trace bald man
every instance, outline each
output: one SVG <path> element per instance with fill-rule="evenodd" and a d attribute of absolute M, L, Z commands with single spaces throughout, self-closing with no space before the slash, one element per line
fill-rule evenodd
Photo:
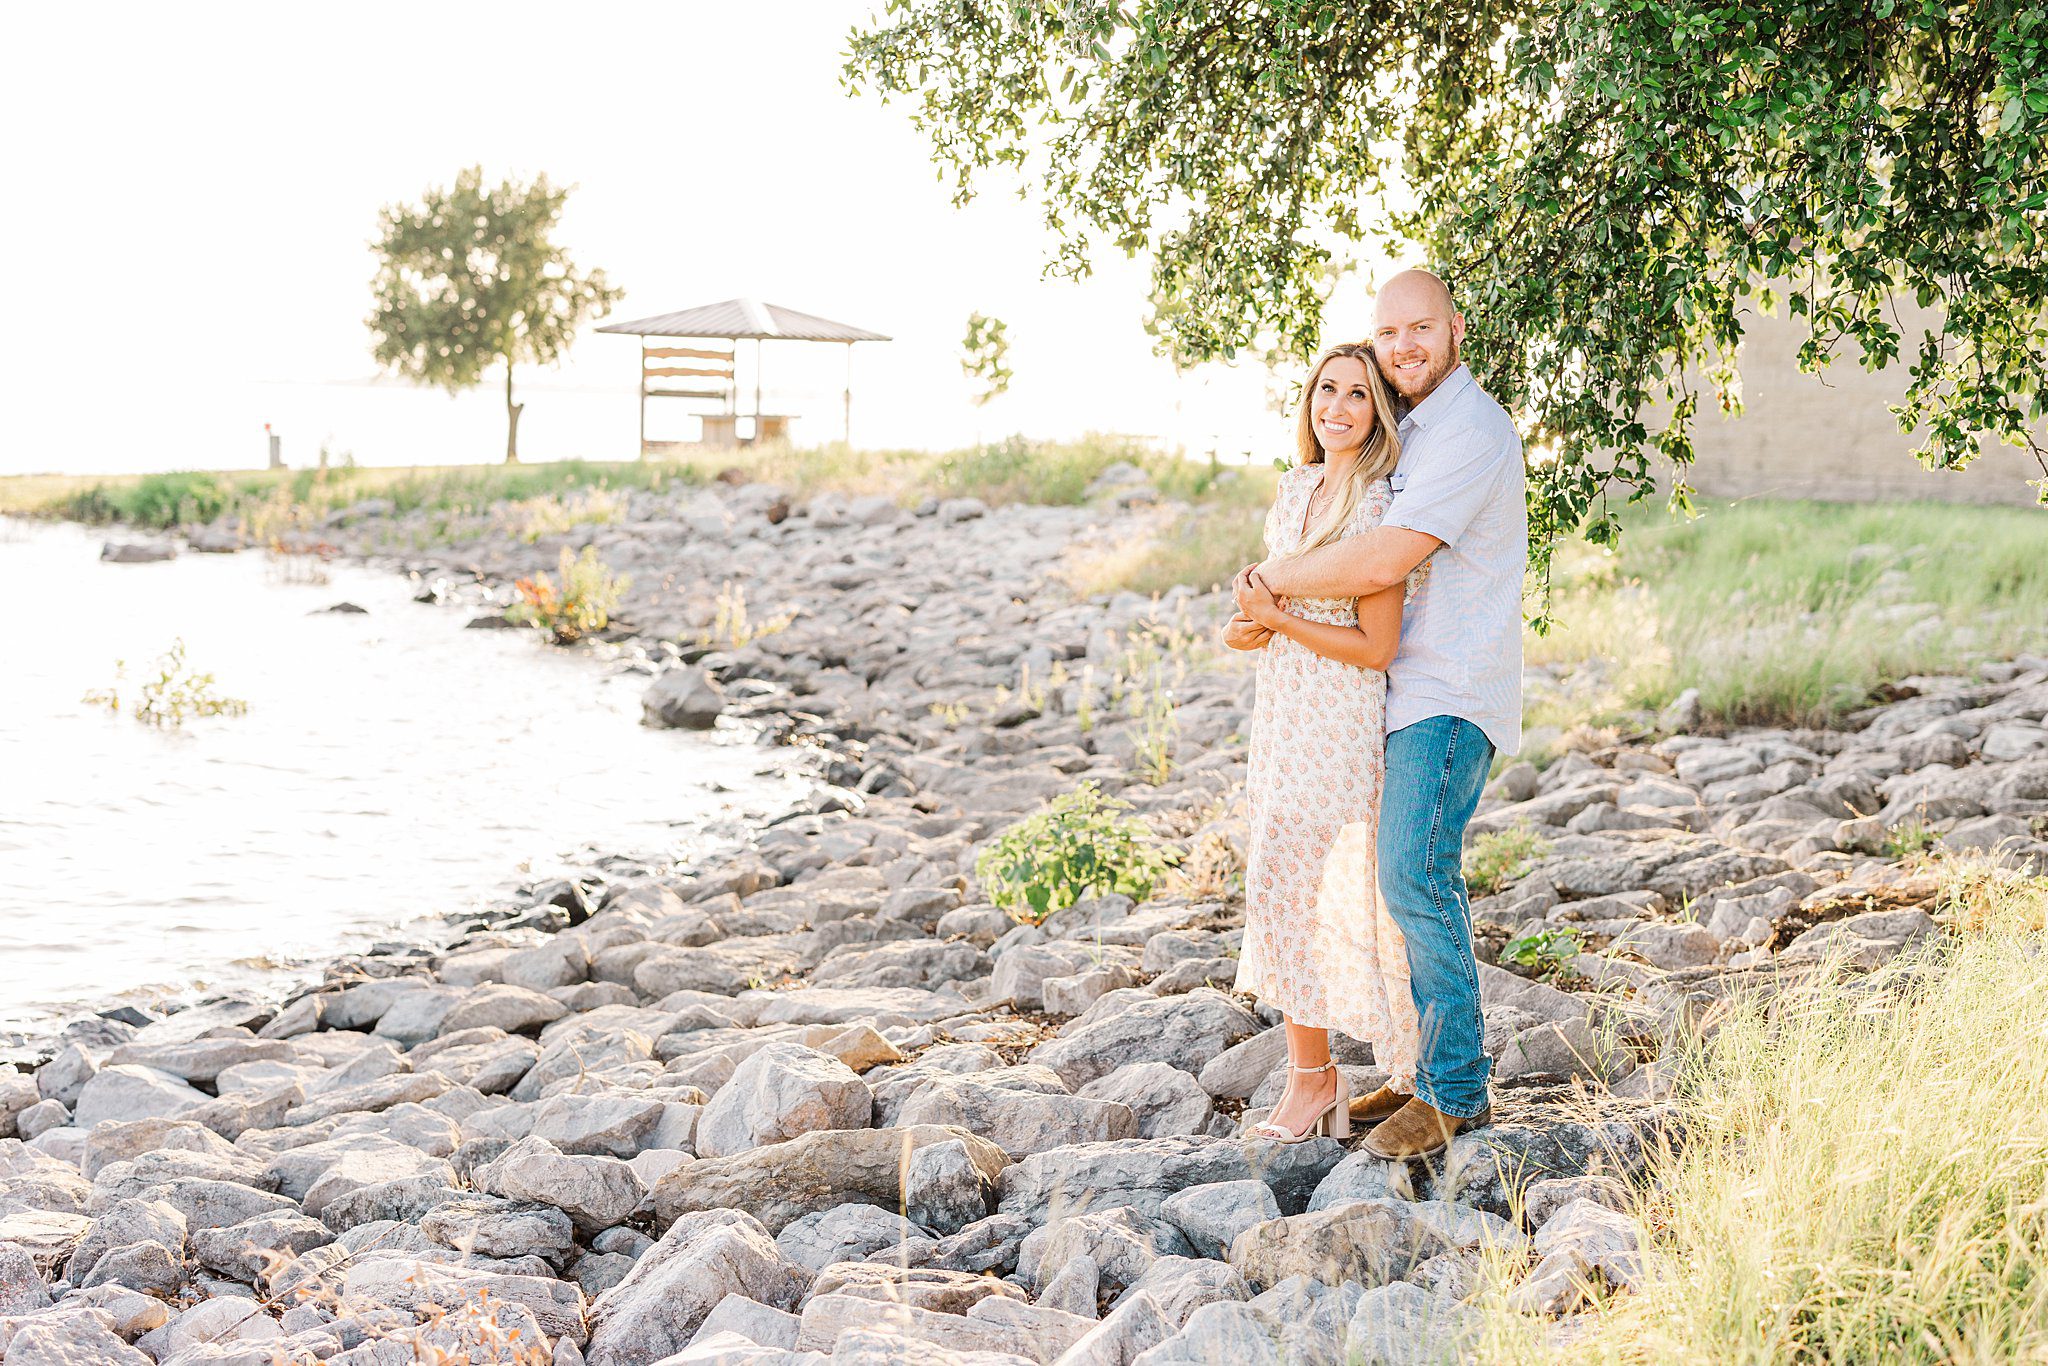
<path fill-rule="evenodd" d="M 1488 1075 L 1467 891 L 1461 869 L 1464 834 L 1496 753 L 1518 753 L 1521 735 L 1521 590 L 1528 554 L 1522 446 L 1512 421 L 1459 360 L 1467 325 L 1439 276 L 1415 269 L 1390 278 L 1376 297 L 1372 341 L 1377 364 L 1404 407 L 1393 500 L 1379 527 L 1281 562 L 1250 566 L 1238 578 L 1241 608 L 1254 576 L 1277 596 L 1365 597 L 1400 583 L 1432 555 L 1431 569 L 1404 611 L 1400 644 L 1388 674 L 1386 773 L 1380 821 L 1379 874 L 1382 893 L 1405 938 L 1423 1041 L 1414 1097 L 1377 1094 L 1353 1103 L 1362 1118 L 1388 1114 L 1364 1142 L 1377 1157 L 1394 1160 L 1434 1153 L 1460 1130 L 1489 1122 Z"/>

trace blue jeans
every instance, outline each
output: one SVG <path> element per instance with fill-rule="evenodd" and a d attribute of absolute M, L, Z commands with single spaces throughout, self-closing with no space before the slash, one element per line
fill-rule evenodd
<path fill-rule="evenodd" d="M 1461 854 L 1465 829 L 1476 808 L 1495 750 L 1479 726 L 1464 718 L 1435 715 L 1388 735 L 1378 843 L 1380 887 L 1388 908 L 1404 934 L 1421 1034 L 1416 1090 L 1421 1098 L 1444 1114 L 1468 1118 L 1487 1108 L 1490 1061 L 1484 1053 L 1480 997 Z"/>

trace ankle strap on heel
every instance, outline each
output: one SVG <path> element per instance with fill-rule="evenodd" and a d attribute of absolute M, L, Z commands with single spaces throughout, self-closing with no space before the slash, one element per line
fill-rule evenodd
<path fill-rule="evenodd" d="M 1290 1065 L 1292 1071 L 1302 1074 L 1315 1074 L 1333 1070 L 1337 1065 L 1334 1058 L 1322 1065 L 1315 1067 L 1303 1067 Z"/>

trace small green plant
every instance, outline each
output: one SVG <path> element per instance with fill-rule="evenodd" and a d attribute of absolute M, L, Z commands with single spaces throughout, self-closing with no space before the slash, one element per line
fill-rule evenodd
<path fill-rule="evenodd" d="M 522 600 L 506 610 L 506 617 L 513 621 L 546 629 L 557 643 L 569 644 L 593 632 L 605 629 L 630 583 L 630 577 L 616 576 L 598 559 L 595 548 L 586 546 L 579 557 L 564 546 L 559 557 L 559 584 L 543 571 L 515 583 Z"/>
<path fill-rule="evenodd" d="M 1579 934 L 1575 929 L 1565 927 L 1538 930 L 1509 940 L 1500 952 L 1500 964 L 1526 969 L 1546 978 L 1556 978 L 1568 975 L 1570 963 L 1579 951 Z"/>
<path fill-rule="evenodd" d="M 193 717 L 245 715 L 249 706 L 245 700 L 224 696 L 215 691 L 215 675 L 194 671 L 186 660 L 184 643 L 180 637 L 154 664 L 157 676 L 143 683 L 132 700 L 125 700 L 121 692 L 126 662 L 117 660 L 115 687 L 88 692 L 83 701 L 118 712 L 126 710 L 141 722 L 163 729 L 178 729 Z"/>
<path fill-rule="evenodd" d="M 969 712 L 967 704 L 958 700 L 949 702 L 935 702 L 930 704 L 929 712 L 949 729 L 956 728 L 967 719 Z"/>
<path fill-rule="evenodd" d="M 1550 845 L 1525 824 L 1519 824 L 1507 830 L 1483 834 L 1477 837 L 1464 859 L 1464 873 L 1469 889 L 1477 895 L 1491 895 L 1526 873 L 1531 864 L 1549 853 Z"/>
<path fill-rule="evenodd" d="M 715 605 L 714 621 L 709 630 L 698 633 L 697 644 L 701 646 L 717 646 L 730 650 L 741 649 L 754 641 L 787 629 L 797 616 L 793 610 L 780 613 L 764 621 L 756 622 L 750 617 L 744 588 L 727 579 L 723 584 Z"/>
<path fill-rule="evenodd" d="M 1133 693 L 1136 728 L 1134 739 L 1134 766 L 1139 776 L 1154 786 L 1162 785 L 1170 779 L 1175 767 L 1173 752 L 1178 733 L 1178 724 L 1173 691 L 1168 686 L 1150 686 Z"/>
<path fill-rule="evenodd" d="M 1077 789 L 1052 800 L 1044 809 L 1009 828 L 976 861 L 976 873 L 985 895 L 1019 922 L 1033 923 L 1088 896 L 1121 893 L 1143 901 L 1173 864 L 1142 819 L 1125 815 L 1131 804 L 1103 794 L 1094 781 L 1084 781 Z"/>
<path fill-rule="evenodd" d="M 1902 859 L 1925 852 L 1938 841 L 1938 833 L 1916 818 L 1912 818 L 1891 827 L 1884 836 L 1882 843 L 1883 852 L 1891 858 Z"/>

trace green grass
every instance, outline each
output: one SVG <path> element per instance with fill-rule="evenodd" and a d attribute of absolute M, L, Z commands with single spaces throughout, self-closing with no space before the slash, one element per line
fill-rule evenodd
<path fill-rule="evenodd" d="M 1935 864 L 1949 889 L 1952 938 L 1926 956 L 1865 978 L 1829 978 L 1735 1010 L 1692 1063 L 1677 1102 L 1685 1146 L 1657 1158 L 1636 1215 L 1649 1249 L 1641 1288 L 1604 1301 L 1562 1341 L 1488 1295 L 1484 1361 L 1581 1363 L 2040 1362 L 2048 1352 L 2048 997 L 2048 878 L 2024 877 L 1980 857 Z"/>
<path fill-rule="evenodd" d="M 1562 625 L 1547 637 L 1526 639 L 1529 663 L 1573 666 L 1560 683 L 1531 691 L 1531 724 L 1627 724 L 1691 687 L 1699 688 L 1708 718 L 1726 724 L 1824 724 L 1879 698 L 1881 685 L 1909 675 L 1963 670 L 1981 661 L 2048 646 L 2048 515 L 2033 509 L 1917 505 L 1838 505 L 1751 502 L 1711 506 L 1689 524 L 1642 510 L 1630 516 L 1618 555 L 1577 542 L 1560 549 L 1554 612 Z"/>

